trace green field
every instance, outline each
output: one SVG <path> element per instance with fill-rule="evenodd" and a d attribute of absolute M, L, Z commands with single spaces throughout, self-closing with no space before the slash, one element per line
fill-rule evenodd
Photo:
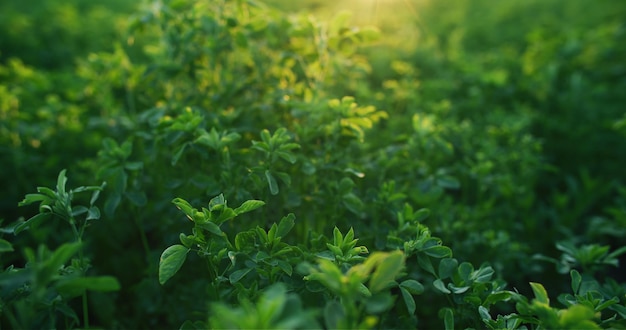
<path fill-rule="evenodd" d="M 215 329 L 340 329 L 626 329 L 626 322 L 626 92 L 626 1 L 547 0 L 380 0 L 308 1 L 258 0 L 67 1 L 41 0 L 32 3 L 4 0 L 0 8 L 0 328 Z"/>

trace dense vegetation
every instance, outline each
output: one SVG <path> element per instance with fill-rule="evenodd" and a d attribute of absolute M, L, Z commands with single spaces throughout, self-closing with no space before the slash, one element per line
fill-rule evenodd
<path fill-rule="evenodd" d="M 0 228 L 0 327 L 15 328 L 444 328 L 535 329 L 626 328 L 626 278 L 623 270 L 626 224 L 626 3 L 607 1 L 407 1 L 371 2 L 372 8 L 355 7 L 355 18 L 323 1 L 307 1 L 309 10 L 285 6 L 292 1 L 210 0 L 168 0 L 135 4 L 124 1 L 39 0 L 37 6 L 13 0 L 0 3 Z"/>

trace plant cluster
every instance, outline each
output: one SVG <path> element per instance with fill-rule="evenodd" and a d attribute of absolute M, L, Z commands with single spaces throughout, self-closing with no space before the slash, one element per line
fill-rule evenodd
<path fill-rule="evenodd" d="M 166 0 L 143 4 L 119 31 L 96 30 L 93 35 L 119 35 L 109 48 L 88 42 L 89 54 L 73 50 L 75 64 L 54 64 L 13 51 L 0 61 L 0 158 L 4 163 L 0 179 L 9 182 L 0 205 L 0 325 L 15 328 L 154 328 L 389 328 L 590 329 L 626 327 L 626 279 L 618 272 L 626 247 L 621 243 L 626 234 L 626 177 L 620 167 L 626 160 L 607 143 L 624 145 L 624 116 L 617 87 L 626 84 L 620 77 L 625 31 L 601 4 L 581 22 L 582 27 L 543 25 L 507 28 L 494 35 L 476 21 L 483 9 L 494 26 L 523 11 L 514 4 L 460 1 L 458 7 L 438 1 L 422 7 L 423 12 L 448 12 L 443 20 L 422 22 L 427 28 L 416 49 L 399 48 L 396 55 L 377 56 L 388 44 L 378 28 L 351 26 L 349 14 L 340 13 L 327 23 L 308 15 L 286 15 L 255 1 Z M 551 10 L 562 5 L 556 1 L 530 1 L 529 7 Z M 67 173 L 83 186 L 67 189 Z M 567 4 L 575 18 L 580 5 Z M 73 36 L 75 44 L 82 44 L 86 36 Z M 26 196 L 15 209 L 17 195 Z M 26 220 L 18 214 L 35 214 Z"/>

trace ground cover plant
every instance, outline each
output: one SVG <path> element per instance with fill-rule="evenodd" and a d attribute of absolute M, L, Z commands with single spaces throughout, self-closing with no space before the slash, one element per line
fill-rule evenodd
<path fill-rule="evenodd" d="M 624 110 L 626 5 L 598 2 L 520 1 L 397 2 L 387 8 L 406 8 L 401 33 L 390 33 L 399 23 L 385 14 L 385 5 L 372 1 L 371 27 L 363 8 L 355 8 L 356 19 L 319 1 L 308 2 L 321 16 L 281 11 L 281 2 L 168 0 L 131 5 L 73 1 L 59 7 L 45 0 L 41 9 L 2 22 L 23 29 L 48 11 L 74 13 L 20 40 L 13 29 L 2 29 L 0 51 L 0 151 L 3 183 L 0 222 L 0 325 L 9 328 L 375 328 L 602 329 L 626 327 L 626 279 L 623 274 L 626 211 Z M 64 37 L 72 48 L 37 41 L 52 32 Z M 73 28 L 86 16 L 109 25 L 91 23 L 82 35 Z M 4 13 L 19 11 L 19 3 L 6 1 Z"/>

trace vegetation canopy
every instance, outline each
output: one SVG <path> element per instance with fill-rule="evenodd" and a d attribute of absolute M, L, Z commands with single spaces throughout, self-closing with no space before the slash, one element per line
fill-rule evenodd
<path fill-rule="evenodd" d="M 623 269 L 626 252 L 626 93 L 626 2 L 536 0 L 516 1 L 456 0 L 286 1 L 282 0 L 36 1 L 37 5 L 5 0 L 0 8 L 0 328 L 219 329 L 617 329 L 626 328 L 626 279 Z"/>

